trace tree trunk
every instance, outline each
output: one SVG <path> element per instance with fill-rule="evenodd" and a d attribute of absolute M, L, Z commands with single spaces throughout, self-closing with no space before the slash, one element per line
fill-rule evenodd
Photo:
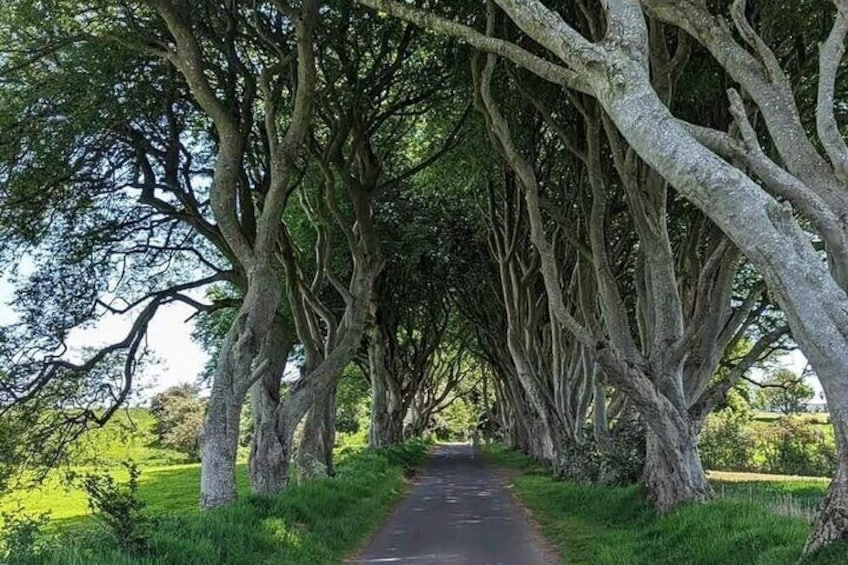
<path fill-rule="evenodd" d="M 277 432 L 277 408 L 280 390 L 280 379 L 277 375 L 268 374 L 252 386 L 250 395 L 252 404 L 254 428 L 249 459 L 251 490 L 254 494 L 267 495 L 281 491 L 286 487 L 288 476 L 288 462 L 290 454 L 284 447 Z"/>
<path fill-rule="evenodd" d="M 501 424 L 505 443 L 508 447 L 526 452 L 530 452 L 530 436 L 529 425 L 531 410 L 526 405 L 520 386 L 516 381 L 515 375 L 510 373 L 504 379 L 508 381 L 501 386 L 501 404 L 500 414 L 502 420 Z"/>
<path fill-rule="evenodd" d="M 838 451 L 837 469 L 820 508 L 805 546 L 805 553 L 816 550 L 834 542 L 848 540 L 848 429 L 845 424 L 848 407 L 847 402 L 831 401 L 828 396 L 828 405 L 833 423 Z"/>
<path fill-rule="evenodd" d="M 235 471 L 241 411 L 247 390 L 259 376 L 259 372 L 254 371 L 254 362 L 261 357 L 262 349 L 273 326 L 282 290 L 278 275 L 269 264 L 258 264 L 248 276 L 248 289 L 241 306 L 222 344 L 210 397 L 203 432 L 201 462 L 201 508 L 206 509 L 229 504 L 237 498 Z"/>
<path fill-rule="evenodd" d="M 297 451 L 297 473 L 300 481 L 334 474 L 333 463 L 333 450 L 335 443 L 335 383 L 324 391 L 315 401 L 307 413 Z"/>
<path fill-rule="evenodd" d="M 376 395 L 372 397 L 371 426 L 369 433 L 369 446 L 373 448 L 378 449 L 402 443 L 404 437 L 403 428 L 404 417 L 402 413 L 390 399 L 383 395 Z M 414 426 L 410 428 L 411 435 L 417 435 L 420 431 Z"/>
<path fill-rule="evenodd" d="M 408 417 L 404 418 L 405 425 L 403 427 L 403 438 L 408 438 L 421 437 L 424 433 L 429 424 L 429 418 L 422 413 L 416 399 L 414 399 L 408 410 Z"/>
<path fill-rule="evenodd" d="M 848 464 L 846 464 L 845 458 L 840 456 L 837 472 L 830 485 L 820 508 L 805 546 L 804 553 L 814 551 L 834 542 L 848 540 Z"/>
<path fill-rule="evenodd" d="M 370 447 L 377 449 L 395 445 L 403 441 L 403 423 L 405 416 L 402 405 L 402 401 L 393 389 L 393 382 L 386 365 L 386 352 L 381 329 L 378 325 L 374 324 L 370 331 L 369 352 L 369 367 L 372 396 L 369 442 Z"/>
<path fill-rule="evenodd" d="M 225 383 L 223 379 L 218 378 L 214 381 L 202 434 L 201 497 L 200 502 L 201 508 L 206 509 L 230 504 L 237 498 L 236 479 L 236 458 L 239 434 L 239 427 L 243 395 L 233 394 L 229 383 Z"/>
<path fill-rule="evenodd" d="M 251 490 L 254 494 L 263 495 L 273 494 L 284 489 L 287 485 L 289 460 L 291 454 L 290 443 L 286 444 L 278 433 L 278 416 L 277 409 L 280 399 L 280 387 L 288 356 L 294 340 L 289 329 L 281 320 L 277 320 L 266 339 L 264 357 L 268 362 L 264 375 L 251 387 L 250 392 L 254 431 L 252 436 L 249 463 Z"/>
<path fill-rule="evenodd" d="M 646 443 L 646 458 L 642 481 L 650 498 L 660 512 L 668 511 L 683 502 L 704 501 L 712 497 L 712 490 L 707 480 L 697 448 L 697 436 L 685 425 L 683 430 L 671 418 L 659 420 L 654 416 L 647 432 Z"/>

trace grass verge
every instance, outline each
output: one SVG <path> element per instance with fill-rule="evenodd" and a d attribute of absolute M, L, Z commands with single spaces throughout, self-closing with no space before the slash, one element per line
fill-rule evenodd
<path fill-rule="evenodd" d="M 274 497 L 245 496 L 229 507 L 202 513 L 189 511 L 181 501 L 173 513 L 154 513 L 148 543 L 132 555 L 120 550 L 107 533 L 94 528 L 73 528 L 73 534 L 58 532 L 34 553 L 18 563 L 47 563 L 60 565 L 221 564 L 261 563 L 265 564 L 312 565 L 339 563 L 351 552 L 380 524 L 388 510 L 405 492 L 405 474 L 425 458 L 428 445 L 418 440 L 381 452 L 349 448 L 339 455 L 336 476 L 293 487 Z M 185 481 L 178 484 L 173 495 L 181 498 Z M 197 491 L 197 481 L 191 481 L 191 492 Z M 143 485 L 141 493 L 143 498 L 150 485 Z"/>
<path fill-rule="evenodd" d="M 768 501 L 777 492 L 792 493 L 794 486 L 774 481 L 753 483 L 747 486 L 725 484 L 724 497 L 705 504 L 688 505 L 666 515 L 657 515 L 635 486 L 613 487 L 582 485 L 556 480 L 525 456 L 497 445 L 484 448 L 488 460 L 494 464 L 521 471 L 514 480 L 513 491 L 533 514 L 546 538 L 558 548 L 563 563 L 603 565 L 715 564 L 768 565 L 798 563 L 809 526 L 805 518 L 783 514 Z M 840 544 L 801 561 L 806 565 L 834 565 L 848 563 L 848 544 Z M 799 487 L 805 497 L 821 497 L 826 484 L 808 482 Z"/>

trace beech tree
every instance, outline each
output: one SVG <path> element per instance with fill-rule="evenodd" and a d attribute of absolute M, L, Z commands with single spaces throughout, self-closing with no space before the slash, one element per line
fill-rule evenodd
<path fill-rule="evenodd" d="M 744 17 L 744 4 L 736 1 L 733 22 L 746 45 L 739 44 L 726 26 L 708 12 L 705 3 L 643 2 L 651 13 L 695 35 L 759 105 L 773 142 L 784 146 L 785 169 L 762 152 L 739 95 L 731 91 L 731 109 L 742 138 L 680 123 L 663 103 L 650 81 L 649 26 L 639 1 L 601 2 L 603 34 L 597 39 L 583 35 L 558 12 L 539 1 L 497 0 L 496 4 L 531 39 L 548 52 L 541 57 L 519 45 L 410 6 L 384 0 L 359 0 L 361 3 L 461 39 L 482 50 L 501 55 L 544 78 L 594 96 L 637 155 L 716 223 L 759 270 L 787 317 L 794 336 L 822 379 L 832 413 L 840 450 L 840 465 L 807 546 L 811 550 L 846 535 L 848 520 L 844 512 L 848 493 L 848 424 L 842 412 L 848 400 L 846 318 L 847 298 L 842 284 L 840 250 L 845 233 L 832 220 L 841 216 L 839 170 L 847 151 L 836 129 L 833 108 L 833 87 L 846 31 L 844 6 L 839 5 L 832 31 L 820 49 L 819 97 L 817 107 L 817 133 L 826 155 L 818 153 L 799 123 L 797 108 L 777 59 Z M 593 347 L 606 373 L 643 406 L 669 406 L 646 373 L 656 369 L 611 347 L 608 341 L 595 339 L 567 310 L 557 307 L 557 321 L 588 347 Z M 681 451 L 666 463 L 665 469 L 681 479 L 663 487 L 669 503 L 702 496 L 706 486 L 694 458 Z M 791 203 L 813 223 L 830 248 L 830 267 L 819 258 L 808 236 L 793 217 Z M 548 293 L 556 304 L 561 293 L 550 268 L 545 279 Z M 733 146 L 746 165 L 744 170 L 723 158 L 722 152 Z M 549 252 L 541 238 L 534 239 L 543 257 Z M 671 429 L 686 430 L 684 421 Z M 787 198 L 790 193 L 804 198 Z"/>
<path fill-rule="evenodd" d="M 476 388 L 482 362 L 493 387 L 503 437 L 572 479 L 616 482 L 617 434 L 633 430 L 644 457 L 643 485 L 660 511 L 712 496 L 696 446 L 704 419 L 752 365 L 794 339 L 823 382 L 839 450 L 837 470 L 806 546 L 808 552 L 848 536 L 848 232 L 845 226 L 848 152 L 838 121 L 848 2 L 837 0 L 825 13 L 812 3 L 640 0 L 490 0 L 485 4 L 442 2 L 272 0 L 249 3 L 142 0 L 112 5 L 58 1 L 16 5 L 0 18 L 0 129 L 0 259 L 18 269 L 17 321 L 0 332 L 0 412 L 5 446 L 19 426 L 32 449 L 10 449 L 1 463 L 55 465 L 65 445 L 91 426 L 103 425 L 132 394 L 148 326 L 163 306 L 181 301 L 219 330 L 202 446 L 201 505 L 207 509 L 235 499 L 235 461 L 241 412 L 248 393 L 252 404 L 251 487 L 259 495 L 285 489 L 294 452 L 300 476 L 332 472 L 336 386 L 349 363 L 367 361 L 372 394 L 371 445 L 381 447 L 426 430 L 439 410 Z M 129 331 L 101 349 L 80 354 L 67 351 L 69 333 L 110 314 L 130 317 Z M 298 377 L 282 379 L 294 350 L 300 355 Z M 291 445 L 302 423 L 301 445 Z"/>
<path fill-rule="evenodd" d="M 202 186 L 209 173 L 209 152 L 200 149 L 189 157 L 183 132 L 192 122 L 198 141 L 207 135 L 200 112 L 185 95 L 185 86 L 167 65 L 157 64 L 135 50 L 91 37 L 81 22 L 71 17 L 63 3 L 40 7 L 18 5 L 4 14 L 2 93 L 4 100 L 2 166 L 2 241 L 4 266 L 20 267 L 16 301 L 18 320 L 2 329 L 3 389 L 0 409 L 3 415 L 26 424 L 20 442 L 28 447 L 27 465 L 46 469 L 61 459 L 65 445 L 91 427 L 103 425 L 133 393 L 134 378 L 145 351 L 145 336 L 150 322 L 163 305 L 179 301 L 205 311 L 222 305 L 195 299 L 187 293 L 223 281 L 239 281 L 240 273 L 226 264 L 225 244 L 212 222 L 207 190 Z M 68 334 L 75 328 L 110 315 L 131 314 L 129 330 L 101 349 L 73 354 L 68 352 Z M 117 93 L 114 99 L 102 97 L 104 91 Z"/>

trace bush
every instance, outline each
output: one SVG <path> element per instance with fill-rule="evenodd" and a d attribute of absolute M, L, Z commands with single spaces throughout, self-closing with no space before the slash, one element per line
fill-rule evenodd
<path fill-rule="evenodd" d="M 764 471 L 777 474 L 820 476 L 832 476 L 836 469 L 836 449 L 833 441 L 829 441 L 825 434 L 814 425 L 803 419 L 789 416 L 780 419 L 764 431 L 760 438 L 760 450 L 764 457 Z"/>
<path fill-rule="evenodd" d="M 89 499 L 89 505 L 94 517 L 112 536 L 119 547 L 130 553 L 138 552 L 146 546 L 150 533 L 150 519 L 145 513 L 145 504 L 138 496 L 138 479 L 141 472 L 134 463 L 123 463 L 130 475 L 127 484 L 119 484 L 112 475 L 101 473 L 89 473 L 82 476 L 81 484 Z"/>
<path fill-rule="evenodd" d="M 170 388 L 165 391 L 154 396 L 151 402 L 151 412 L 156 421 L 155 432 L 161 445 L 175 450 L 186 455 L 193 461 L 199 460 L 200 452 L 200 438 L 205 412 L 205 401 L 198 396 L 198 391 L 194 386 L 186 384 Z"/>
<path fill-rule="evenodd" d="M 699 446 L 703 464 L 706 468 L 717 470 L 725 470 L 748 471 L 754 469 L 754 455 L 756 451 L 756 443 L 753 431 L 750 426 L 751 422 L 748 413 L 728 409 L 717 412 L 709 416 L 700 435 Z"/>
<path fill-rule="evenodd" d="M 641 477 L 645 463 L 645 451 L 646 431 L 641 421 L 632 421 L 625 425 L 616 426 L 610 437 L 612 447 L 604 452 L 606 468 L 606 475 L 605 480 L 606 484 L 631 484 L 637 482 Z"/>
<path fill-rule="evenodd" d="M 835 473 L 837 453 L 833 439 L 814 423 L 804 418 L 793 416 L 782 417 L 760 427 L 755 427 L 746 413 L 727 409 L 711 414 L 707 419 L 699 440 L 699 446 L 703 464 L 707 469 L 729 471 L 748 471 L 790 475 L 831 476 Z"/>
<path fill-rule="evenodd" d="M 0 536 L 0 561 L 12 565 L 34 563 L 38 561 L 46 545 L 46 537 L 42 531 L 49 520 L 49 513 L 32 516 L 24 513 L 23 508 L 19 506 L 15 511 L 2 513 L 3 530 Z"/>
<path fill-rule="evenodd" d="M 426 441 L 417 438 L 413 438 L 401 444 L 389 447 L 381 451 L 382 455 L 386 457 L 390 464 L 401 467 L 406 477 L 410 477 L 414 474 L 415 470 L 423 461 L 426 457 L 428 450 L 428 445 Z"/>

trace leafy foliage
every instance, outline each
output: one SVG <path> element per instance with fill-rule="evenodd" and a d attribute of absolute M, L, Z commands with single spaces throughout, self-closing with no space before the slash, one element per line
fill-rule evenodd
<path fill-rule="evenodd" d="M 754 469 L 753 461 L 756 450 L 756 439 L 750 425 L 750 417 L 749 413 L 729 409 L 725 409 L 716 412 L 708 418 L 702 431 L 699 442 L 699 448 L 704 466 L 710 469 L 729 469 L 744 471 Z"/>
<path fill-rule="evenodd" d="M 45 527 L 49 521 L 49 516 L 46 512 L 35 516 L 26 514 L 20 505 L 16 510 L 3 512 L 0 516 L 4 527 L 0 533 L 0 560 L 10 565 L 21 565 L 37 562 L 48 544 L 50 543 L 44 532 Z"/>
<path fill-rule="evenodd" d="M 104 473 L 86 473 L 81 476 L 81 484 L 89 498 L 89 505 L 94 517 L 113 537 L 118 546 L 125 551 L 132 553 L 140 551 L 147 545 L 150 535 L 151 520 L 145 512 L 145 504 L 138 496 L 140 470 L 133 462 L 124 463 L 130 477 L 126 484 L 119 484 L 112 475 Z"/>
<path fill-rule="evenodd" d="M 336 430 L 343 434 L 355 434 L 367 425 L 369 414 L 370 385 L 364 374 L 353 365 L 348 365 L 336 389 Z"/>
<path fill-rule="evenodd" d="M 199 397 L 197 389 L 193 385 L 187 384 L 171 388 L 154 396 L 151 402 L 150 411 L 156 421 L 155 432 L 161 445 L 187 455 L 192 460 L 199 460 L 200 454 L 200 442 L 205 410 L 205 401 Z"/>
<path fill-rule="evenodd" d="M 806 383 L 803 376 L 799 376 L 787 369 L 781 369 L 771 373 L 763 383 L 763 388 L 757 391 L 756 402 L 761 408 L 771 411 L 778 411 L 786 415 L 804 411 L 805 404 L 814 397 L 814 389 Z"/>
<path fill-rule="evenodd" d="M 763 435 L 760 448 L 764 456 L 764 470 L 771 473 L 782 474 L 816 476 L 832 476 L 836 470 L 837 452 L 832 438 L 828 438 L 821 429 L 800 417 L 783 417 L 767 429 Z"/>
<path fill-rule="evenodd" d="M 754 421 L 749 412 L 724 409 L 708 416 L 698 444 L 705 467 L 715 470 L 759 472 L 777 474 L 811 476 L 832 476 L 836 469 L 836 448 L 833 437 L 825 432 L 826 428 L 800 416 L 784 416 L 768 422 Z"/>

